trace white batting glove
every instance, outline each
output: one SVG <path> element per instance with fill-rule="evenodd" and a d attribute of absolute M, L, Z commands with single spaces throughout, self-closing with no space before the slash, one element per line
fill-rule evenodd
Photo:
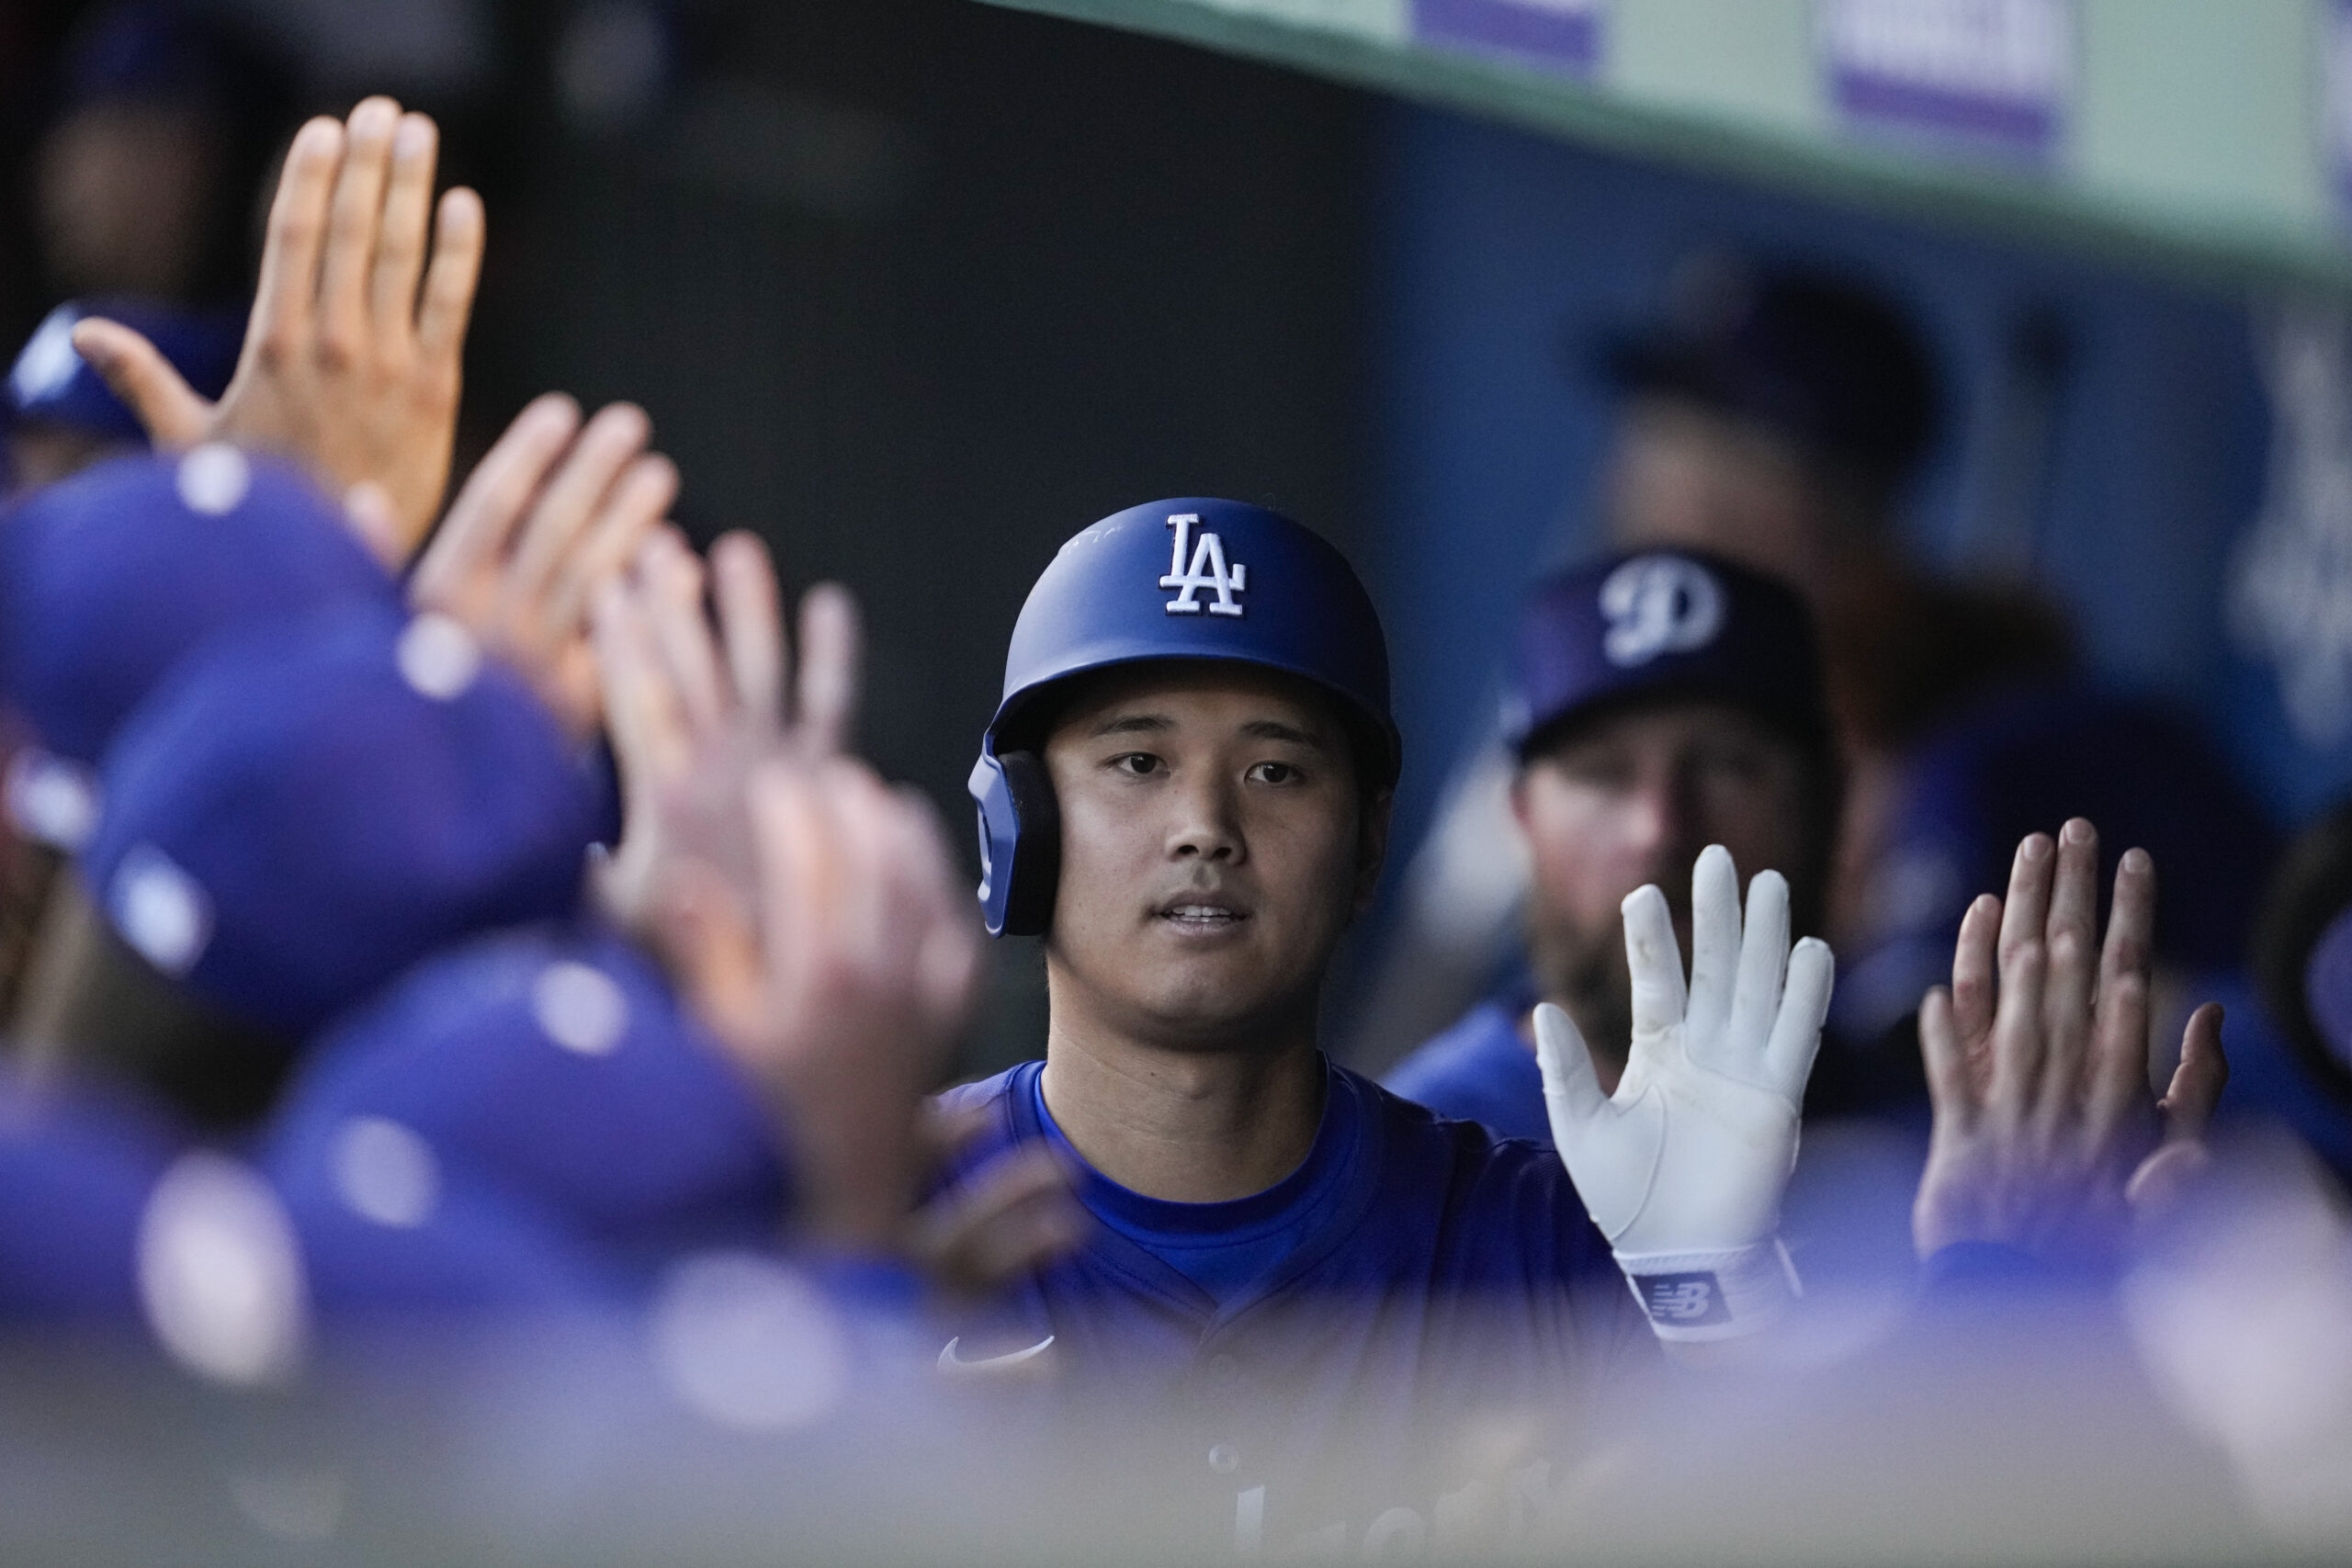
<path fill-rule="evenodd" d="M 1535 1009 L 1537 1048 L 1552 1134 L 1587 1210 L 1604 1235 L 1657 1334 L 1665 1339 L 1720 1339 L 1754 1331 L 1781 1314 L 1797 1284 L 1776 1235 L 1780 1201 L 1798 1152 L 1800 1106 L 1831 995 L 1834 962 L 1827 944 L 1809 937 L 1790 950 L 1787 882 L 1770 870 L 1753 879 L 1744 931 L 1734 862 L 1722 846 L 1708 847 L 1693 872 L 1693 953 L 1688 991 L 1667 900 L 1655 884 L 1636 890 L 1622 905 L 1632 984 L 1632 1036 L 1627 1067 L 1613 1097 L 1601 1094 L 1587 1045 L 1566 1012 L 1548 1003 Z"/>

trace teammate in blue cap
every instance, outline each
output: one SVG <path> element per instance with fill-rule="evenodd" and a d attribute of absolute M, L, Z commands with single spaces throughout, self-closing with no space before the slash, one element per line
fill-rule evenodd
<path fill-rule="evenodd" d="M 266 1167 L 289 1190 L 333 1189 L 355 1138 L 426 1151 L 431 1160 L 507 1191 L 617 1263 L 642 1269 L 693 1245 L 766 1245 L 776 1236 L 788 1204 L 781 1152 L 759 1089 L 684 1009 L 649 956 L 618 935 L 544 928 L 505 934 L 431 960 L 318 1044 L 270 1135 Z"/>
<path fill-rule="evenodd" d="M 1565 1008 L 1601 1052 L 1628 1038 L 1633 996 L 1617 914 L 1623 899 L 1646 883 L 1680 893 L 1703 846 L 1723 843 L 1738 864 L 1775 866 L 1786 874 L 1798 929 L 1817 929 L 1838 811 L 1839 784 L 1812 617 L 1799 595 L 1773 580 L 1715 557 L 1691 551 L 1657 550 L 1615 555 L 1554 576 L 1531 596 L 1511 650 L 1503 738 L 1517 761 L 1510 801 L 1532 868 L 1525 919 L 1531 971 L 1403 1060 L 1383 1079 L 1389 1089 L 1448 1115 L 1481 1122 L 1504 1135 L 1550 1143 L 1532 1013 L 1539 998 Z M 1690 910 L 1677 908 L 1678 930 L 1688 936 Z M 1605 1082 L 1625 1066 L 1611 1059 Z"/>
<path fill-rule="evenodd" d="M 102 821 L 75 869 L 121 947 L 85 977 L 98 1013 L 80 1020 L 74 1043 L 117 1055 L 158 1052 L 148 1070 L 173 1084 L 187 1107 L 214 1120 L 240 1121 L 261 1109 L 293 1045 L 429 952 L 481 931 L 573 911 L 602 796 L 585 761 L 519 678 L 485 658 L 476 639 L 448 617 L 370 604 L 262 629 L 209 649 L 181 669 L 142 708 L 108 756 Z M 137 998 L 162 1012 L 141 1028 Z"/>
<path fill-rule="evenodd" d="M 1339 553 L 1287 517 L 1231 502 L 1191 498 L 1140 506 L 1096 523 L 1066 544 L 1031 593 L 1012 638 L 1003 698 L 972 778 L 984 847 L 983 908 L 991 931 L 1042 931 L 1052 1007 L 1045 1056 L 949 1097 L 990 1117 L 993 1149 L 1045 1145 L 1062 1155 L 1098 1230 L 1078 1253 L 1038 1272 L 942 1349 L 944 1372 L 1017 1382 L 1058 1366 L 1080 1412 L 1115 1409 L 1172 1495 L 1196 1496 L 1244 1547 L 1277 1546 L 1303 1529 L 1365 1529 L 1361 1505 L 1396 1502 L 1423 1444 L 1496 1403 L 1555 1413 L 1566 1392 L 1645 1340 L 1641 1320 L 1675 1343 L 1741 1337 L 1772 1319 L 1787 1296 L 1772 1225 L 1831 973 L 1820 942 L 1788 947 L 1786 884 L 1764 871 L 1742 912 L 1735 871 L 1721 849 L 1701 858 L 1688 986 L 1664 896 L 1649 886 L 1625 901 L 1634 971 L 1632 1068 L 1611 1100 L 1567 1014 L 1541 1009 L 1538 1032 L 1566 1157 L 1432 1114 L 1329 1062 L 1318 1050 L 1319 993 L 1332 952 L 1378 877 L 1400 747 L 1389 713 L 1385 641 L 1370 600 Z M 1633 1284 L 1577 1294 L 1607 1248 Z"/>
<path fill-rule="evenodd" d="M 62 303 L 43 319 L 13 362 L 0 394 L 0 428 L 7 437 L 6 461 L 0 461 L 0 496 L 57 481 L 111 454 L 146 448 L 146 433 L 138 420 L 73 346 L 72 329 L 86 314 L 123 322 L 144 336 L 198 395 L 217 399 L 225 389 L 238 357 L 244 322 L 235 312 L 190 312 L 134 299 Z"/>
<path fill-rule="evenodd" d="M 350 604 L 392 604 L 397 586 L 345 526 L 340 513 L 304 478 L 285 465 L 215 443 L 173 457 L 117 458 L 27 498 L 0 525 L 0 696 L 28 724 L 39 748 L 13 767 L 8 798 L 18 828 L 62 849 L 75 849 L 96 817 L 95 773 L 126 719 L 179 662 L 220 636 Z"/>

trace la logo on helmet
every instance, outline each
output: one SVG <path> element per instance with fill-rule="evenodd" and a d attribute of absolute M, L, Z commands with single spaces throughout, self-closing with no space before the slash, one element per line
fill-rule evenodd
<path fill-rule="evenodd" d="M 1182 590 L 1179 596 L 1165 604 L 1168 615 L 1196 615 L 1202 613 L 1239 617 L 1246 612 L 1235 596 L 1246 589 L 1247 569 L 1241 562 L 1227 563 L 1220 535 L 1205 531 L 1193 539 L 1191 531 L 1200 519 L 1197 513 L 1172 514 L 1166 520 L 1174 532 L 1170 572 L 1159 579 L 1159 587 Z M 1197 596 L 1204 591 L 1215 592 L 1216 601 L 1204 604 Z"/>
<path fill-rule="evenodd" d="M 1664 654 L 1693 651 L 1710 643 L 1721 627 L 1724 609 L 1722 590 L 1713 574 L 1698 563 L 1677 556 L 1651 555 L 1626 561 L 1603 581 L 1600 593 L 1600 609 L 1610 625 L 1601 645 L 1608 659 L 1622 669 L 1636 667 Z"/>

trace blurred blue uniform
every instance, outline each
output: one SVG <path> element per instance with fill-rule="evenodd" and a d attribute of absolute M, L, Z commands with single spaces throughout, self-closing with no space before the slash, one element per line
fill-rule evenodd
<path fill-rule="evenodd" d="M 500 1192 L 623 1268 L 643 1269 L 695 1246 L 766 1246 L 779 1235 L 789 1200 L 774 1119 L 754 1088 L 687 1015 L 650 958 L 612 934 L 547 929 L 508 933 L 433 958 L 317 1043 L 274 1122 L 264 1166 L 290 1193 L 334 1190 L 356 1136 L 390 1141 Z"/>
<path fill-rule="evenodd" d="M 1478 1122 L 1500 1136 L 1528 1140 L 1549 1149 L 1554 1143 L 1543 1096 L 1542 1075 L 1531 1043 L 1520 1032 L 1538 998 L 1525 982 L 1507 987 L 1476 1006 L 1453 1025 L 1420 1046 L 1385 1076 L 1382 1083 L 1393 1093 L 1455 1118 Z"/>
<path fill-rule="evenodd" d="M 154 1184 L 183 1146 L 176 1131 L 141 1109 L 114 1100 L 33 1089 L 12 1077 L 0 1077 L 0 1319 L 134 1321 L 140 1309 L 135 1260 L 141 1221 Z"/>
<path fill-rule="evenodd" d="M 1038 1090 L 1043 1064 L 1028 1063 L 943 1097 L 951 1109 L 983 1109 L 989 1131 L 961 1156 L 951 1186 L 1012 1147 L 1044 1143 L 1059 1150 L 1099 1226 L 1086 1244 L 972 1320 L 942 1356 L 950 1377 L 1016 1384 L 1046 1373 L 1056 1416 L 1085 1457 L 1130 1459 L 1161 1504 L 1201 1522 L 1204 1539 L 1279 1541 L 1409 1496 L 1427 1463 L 1469 1424 L 1497 1415 L 1555 1416 L 1596 1379 L 1656 1359 L 1655 1339 L 1554 1154 L 1426 1111 L 1340 1067 L 1327 1067 L 1326 1109 L 1314 1147 L 1296 1174 L 1265 1193 L 1231 1203 L 1170 1204 L 1125 1190 L 1083 1165 L 1053 1125 Z"/>

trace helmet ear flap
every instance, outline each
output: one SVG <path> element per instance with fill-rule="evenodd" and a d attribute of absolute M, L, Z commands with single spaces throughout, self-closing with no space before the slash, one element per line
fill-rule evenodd
<path fill-rule="evenodd" d="M 1035 752 L 1017 749 L 1000 755 L 983 753 L 967 785 L 976 804 L 983 874 L 978 894 L 986 926 L 991 935 L 1041 935 L 1048 929 L 1059 878 L 1059 812 L 1044 760 Z"/>

